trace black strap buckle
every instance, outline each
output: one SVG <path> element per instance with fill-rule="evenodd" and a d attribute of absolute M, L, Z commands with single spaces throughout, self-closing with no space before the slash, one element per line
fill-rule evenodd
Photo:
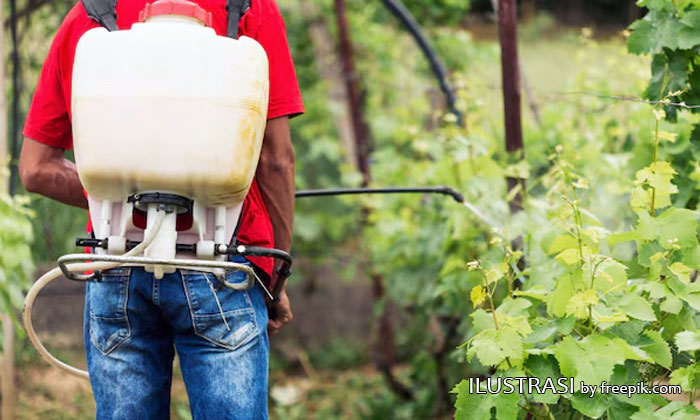
<path fill-rule="evenodd" d="M 117 0 L 81 0 L 82 3 L 89 17 L 110 31 L 115 31 L 119 29 L 117 23 L 116 6 Z"/>
<path fill-rule="evenodd" d="M 251 0 L 227 0 L 226 9 L 228 13 L 228 19 L 227 36 L 234 39 L 238 39 L 238 26 L 240 19 L 250 8 Z"/>

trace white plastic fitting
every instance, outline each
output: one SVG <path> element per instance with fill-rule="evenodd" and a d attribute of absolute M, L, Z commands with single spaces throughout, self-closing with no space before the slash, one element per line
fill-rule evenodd
<path fill-rule="evenodd" d="M 108 236 L 108 244 L 107 253 L 111 255 L 121 255 L 126 253 L 126 238 L 122 236 Z"/>
<path fill-rule="evenodd" d="M 174 211 L 165 213 L 162 224 L 159 231 L 151 243 L 144 252 L 144 256 L 151 258 L 170 259 L 175 258 L 176 253 L 177 233 L 176 229 L 177 213 Z M 155 226 L 155 221 L 158 220 L 158 213 L 166 211 L 158 208 L 162 205 L 156 204 L 149 204 L 147 212 L 147 226 L 145 232 L 145 236 L 150 236 Z M 174 273 L 177 268 L 162 266 L 146 265 L 144 270 L 154 273 L 155 278 L 162 279 L 165 273 Z"/>
<path fill-rule="evenodd" d="M 210 259 L 210 260 L 214 259 L 215 253 L 215 242 L 213 241 L 203 240 L 196 243 L 196 255 L 198 259 Z"/>

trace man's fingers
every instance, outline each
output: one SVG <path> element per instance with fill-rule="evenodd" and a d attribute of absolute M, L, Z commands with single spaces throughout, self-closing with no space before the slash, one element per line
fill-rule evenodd
<path fill-rule="evenodd" d="M 283 324 L 276 320 L 269 320 L 268 325 L 268 334 L 273 335 L 277 333 Z"/>
<path fill-rule="evenodd" d="M 280 300 L 274 308 L 269 319 L 268 326 L 268 331 L 270 335 L 276 334 L 280 328 L 289 323 L 294 319 L 286 293 L 283 292 L 280 297 Z"/>

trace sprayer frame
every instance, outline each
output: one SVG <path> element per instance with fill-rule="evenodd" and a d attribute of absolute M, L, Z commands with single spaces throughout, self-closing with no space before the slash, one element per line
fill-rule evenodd
<path fill-rule="evenodd" d="M 97 273 L 89 274 L 80 274 L 70 271 L 66 265 L 72 263 L 93 261 L 94 262 L 111 262 L 123 264 L 146 265 L 150 264 L 181 268 L 189 268 L 222 269 L 230 271 L 240 271 L 246 274 L 246 283 L 230 283 L 223 279 L 222 284 L 226 287 L 233 290 L 248 290 L 253 287 L 256 279 L 264 286 L 256 275 L 251 267 L 242 264 L 231 262 L 178 259 L 164 259 L 141 257 L 127 257 L 112 255 L 80 254 L 68 254 L 58 258 L 58 265 L 65 277 L 71 280 L 84 282 L 94 280 L 99 281 L 99 276 Z"/>

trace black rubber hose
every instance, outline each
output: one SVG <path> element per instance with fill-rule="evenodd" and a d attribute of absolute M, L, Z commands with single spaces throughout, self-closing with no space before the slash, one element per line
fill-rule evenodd
<path fill-rule="evenodd" d="M 464 198 L 462 194 L 454 188 L 445 186 L 439 187 L 412 187 L 390 188 L 347 188 L 297 191 L 295 195 L 297 198 L 326 196 L 349 195 L 378 194 L 396 194 L 419 193 L 423 193 L 448 195 L 460 204 L 464 202 Z"/>
<path fill-rule="evenodd" d="M 444 65 L 431 45 L 423 33 L 419 25 L 408 9 L 403 4 L 400 0 L 382 0 L 384 4 L 399 20 L 406 28 L 412 36 L 429 62 L 432 70 L 439 83 L 441 89 L 445 95 L 448 107 L 453 114 L 457 117 L 457 121 L 460 126 L 463 126 L 463 116 L 456 106 L 456 99 L 454 90 L 450 85 L 447 79 L 447 74 Z"/>
<path fill-rule="evenodd" d="M 270 303 L 274 304 L 278 302 L 281 291 L 287 279 L 291 274 L 292 258 L 290 254 L 284 251 L 278 249 L 264 248 L 255 246 L 242 245 L 238 246 L 232 246 L 228 248 L 228 255 L 256 256 L 271 257 L 283 261 L 277 271 L 278 277 L 276 285 L 272 292 L 273 301 Z"/>
<path fill-rule="evenodd" d="M 290 264 L 292 263 L 292 258 L 290 254 L 284 251 L 277 249 L 259 247 L 255 246 L 243 245 L 235 245 L 229 247 L 227 254 L 230 255 L 255 256 L 271 257 L 277 259 L 281 260 Z M 242 252 L 239 251 L 239 247 L 243 248 Z"/>

